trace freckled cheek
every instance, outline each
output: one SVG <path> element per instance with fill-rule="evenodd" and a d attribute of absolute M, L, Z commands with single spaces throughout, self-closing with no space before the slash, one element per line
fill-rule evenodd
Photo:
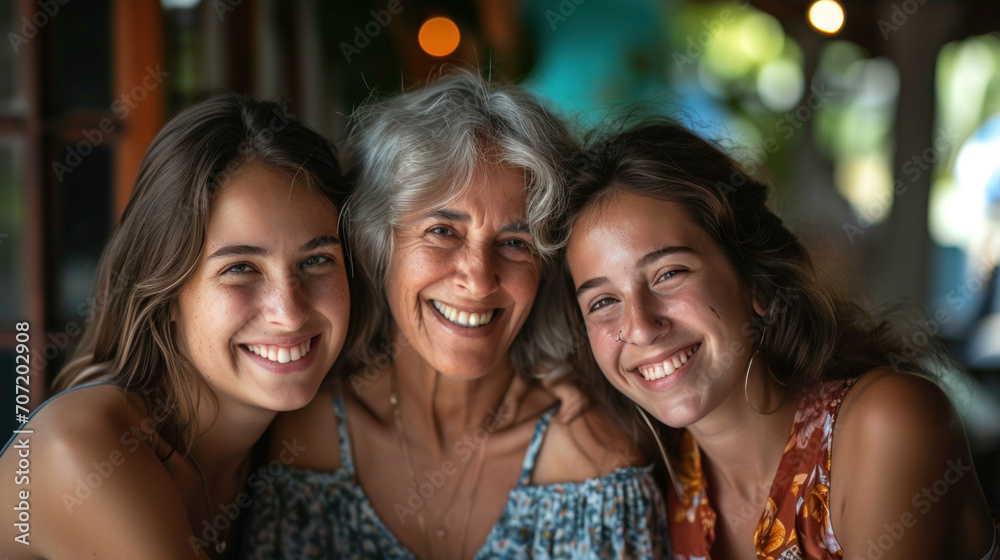
<path fill-rule="evenodd" d="M 346 278 L 327 278 L 323 281 L 310 283 L 307 287 L 305 297 L 310 308 L 321 313 L 332 323 L 334 328 L 346 328 L 350 310 L 350 296 L 347 282 Z"/>
<path fill-rule="evenodd" d="M 529 309 L 533 303 L 538 291 L 540 280 L 540 276 L 537 268 L 529 265 L 522 265 L 504 273 L 501 277 L 501 284 L 517 303 L 525 304 Z"/>

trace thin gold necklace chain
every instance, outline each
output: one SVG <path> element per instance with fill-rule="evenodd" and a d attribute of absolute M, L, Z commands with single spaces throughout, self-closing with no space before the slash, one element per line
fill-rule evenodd
<path fill-rule="evenodd" d="M 204 494 L 207 518 L 209 525 L 214 527 L 212 519 L 212 513 L 211 500 L 207 480 L 199 464 L 192 454 L 188 456 L 195 467 L 200 477 L 202 483 Z M 216 530 L 216 536 L 213 540 L 214 549 L 217 554 L 223 554 L 227 547 L 227 540 L 232 521 L 228 527 L 223 531 Z"/>
<path fill-rule="evenodd" d="M 392 375 L 392 391 L 390 397 L 398 437 L 411 489 L 419 495 L 419 488 L 416 481 L 416 474 L 412 462 L 399 407 L 396 373 L 393 368 Z M 471 513 L 478 494 L 479 484 L 485 462 L 486 450 L 488 443 L 488 438 L 481 446 L 469 504 L 463 520 L 463 525 L 460 537 L 459 558 L 464 558 L 466 544 L 471 517 Z M 427 529 L 425 517 L 422 513 L 417 512 L 418 527 L 430 552 L 433 556 L 434 546 Z M 462 475 L 456 484 L 456 488 L 442 514 L 441 521 L 445 519 L 453 506 L 462 484 L 469 469 L 463 469 Z M 502 408 L 505 399 L 513 382 L 513 377 L 501 397 L 498 409 Z"/>

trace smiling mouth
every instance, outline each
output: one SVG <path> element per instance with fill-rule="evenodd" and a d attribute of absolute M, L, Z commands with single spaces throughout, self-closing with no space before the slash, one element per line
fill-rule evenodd
<path fill-rule="evenodd" d="M 305 357 L 310 352 L 312 339 L 308 339 L 302 343 L 292 346 L 264 345 L 242 345 L 247 349 L 255 354 L 270 361 L 282 364 L 297 361 Z"/>
<path fill-rule="evenodd" d="M 482 327 L 490 323 L 495 314 L 495 310 L 491 310 L 483 313 L 472 313 L 458 310 L 438 301 L 431 300 L 431 302 L 440 315 L 450 322 L 458 326 L 469 328 Z"/>
<path fill-rule="evenodd" d="M 700 348 L 700 343 L 681 350 L 668 357 L 663 361 L 638 368 L 639 372 L 645 380 L 650 381 L 660 379 L 672 375 L 678 369 L 687 362 L 690 357 Z"/>

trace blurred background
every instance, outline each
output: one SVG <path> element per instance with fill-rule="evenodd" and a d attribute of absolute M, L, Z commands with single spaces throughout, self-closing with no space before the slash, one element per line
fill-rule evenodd
<path fill-rule="evenodd" d="M 416 86 L 448 64 L 474 67 L 497 79 L 521 84 L 541 97 L 579 132 L 606 124 L 612 108 L 628 106 L 675 115 L 701 134 L 715 140 L 749 166 L 767 174 L 775 186 L 774 206 L 808 242 L 825 253 L 824 262 L 872 306 L 904 298 L 927 310 L 926 332 L 940 334 L 972 373 L 973 385 L 959 403 L 976 456 L 977 468 L 994 508 L 1000 511 L 1000 289 L 997 278 L 1000 226 L 1000 3 L 995 1 L 877 0 L 732 0 L 728 1 L 662 0 L 357 0 L 0 0 L 0 26 L 7 40 L 0 47 L 0 375 L 0 428 L 14 428 L 16 322 L 30 322 L 31 409 L 48 396 L 48 384 L 80 338 L 93 302 L 92 281 L 100 251 L 128 199 L 140 159 L 159 128 L 174 114 L 211 94 L 230 90 L 283 101 L 291 112 L 335 142 L 341 139 L 346 118 L 366 98 Z M 913 342 L 917 350 L 926 339 L 918 333 Z"/>

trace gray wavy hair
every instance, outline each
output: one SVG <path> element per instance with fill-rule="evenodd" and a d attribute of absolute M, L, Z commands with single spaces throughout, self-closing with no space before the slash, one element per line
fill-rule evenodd
<path fill-rule="evenodd" d="M 542 262 L 542 279 L 533 309 L 511 346 L 511 359 L 516 372 L 529 377 L 541 372 L 560 373 L 569 355 L 583 340 L 570 332 L 561 298 L 545 296 L 559 289 L 550 279 L 556 278 L 558 242 L 557 219 L 566 209 L 571 158 L 578 146 L 561 121 L 543 107 L 540 102 L 516 86 L 490 83 L 472 70 L 457 70 L 432 81 L 421 88 L 369 103 L 356 110 L 350 119 L 343 163 L 354 186 L 343 213 L 344 224 L 353 252 L 353 260 L 368 288 L 352 295 L 365 311 L 359 323 L 354 346 L 348 349 L 347 375 L 382 361 L 383 368 L 394 356 L 396 345 L 389 339 L 394 323 L 385 292 L 395 233 L 409 214 L 443 208 L 459 197 L 488 166 L 499 165 L 523 169 L 526 177 L 528 227 Z"/>

